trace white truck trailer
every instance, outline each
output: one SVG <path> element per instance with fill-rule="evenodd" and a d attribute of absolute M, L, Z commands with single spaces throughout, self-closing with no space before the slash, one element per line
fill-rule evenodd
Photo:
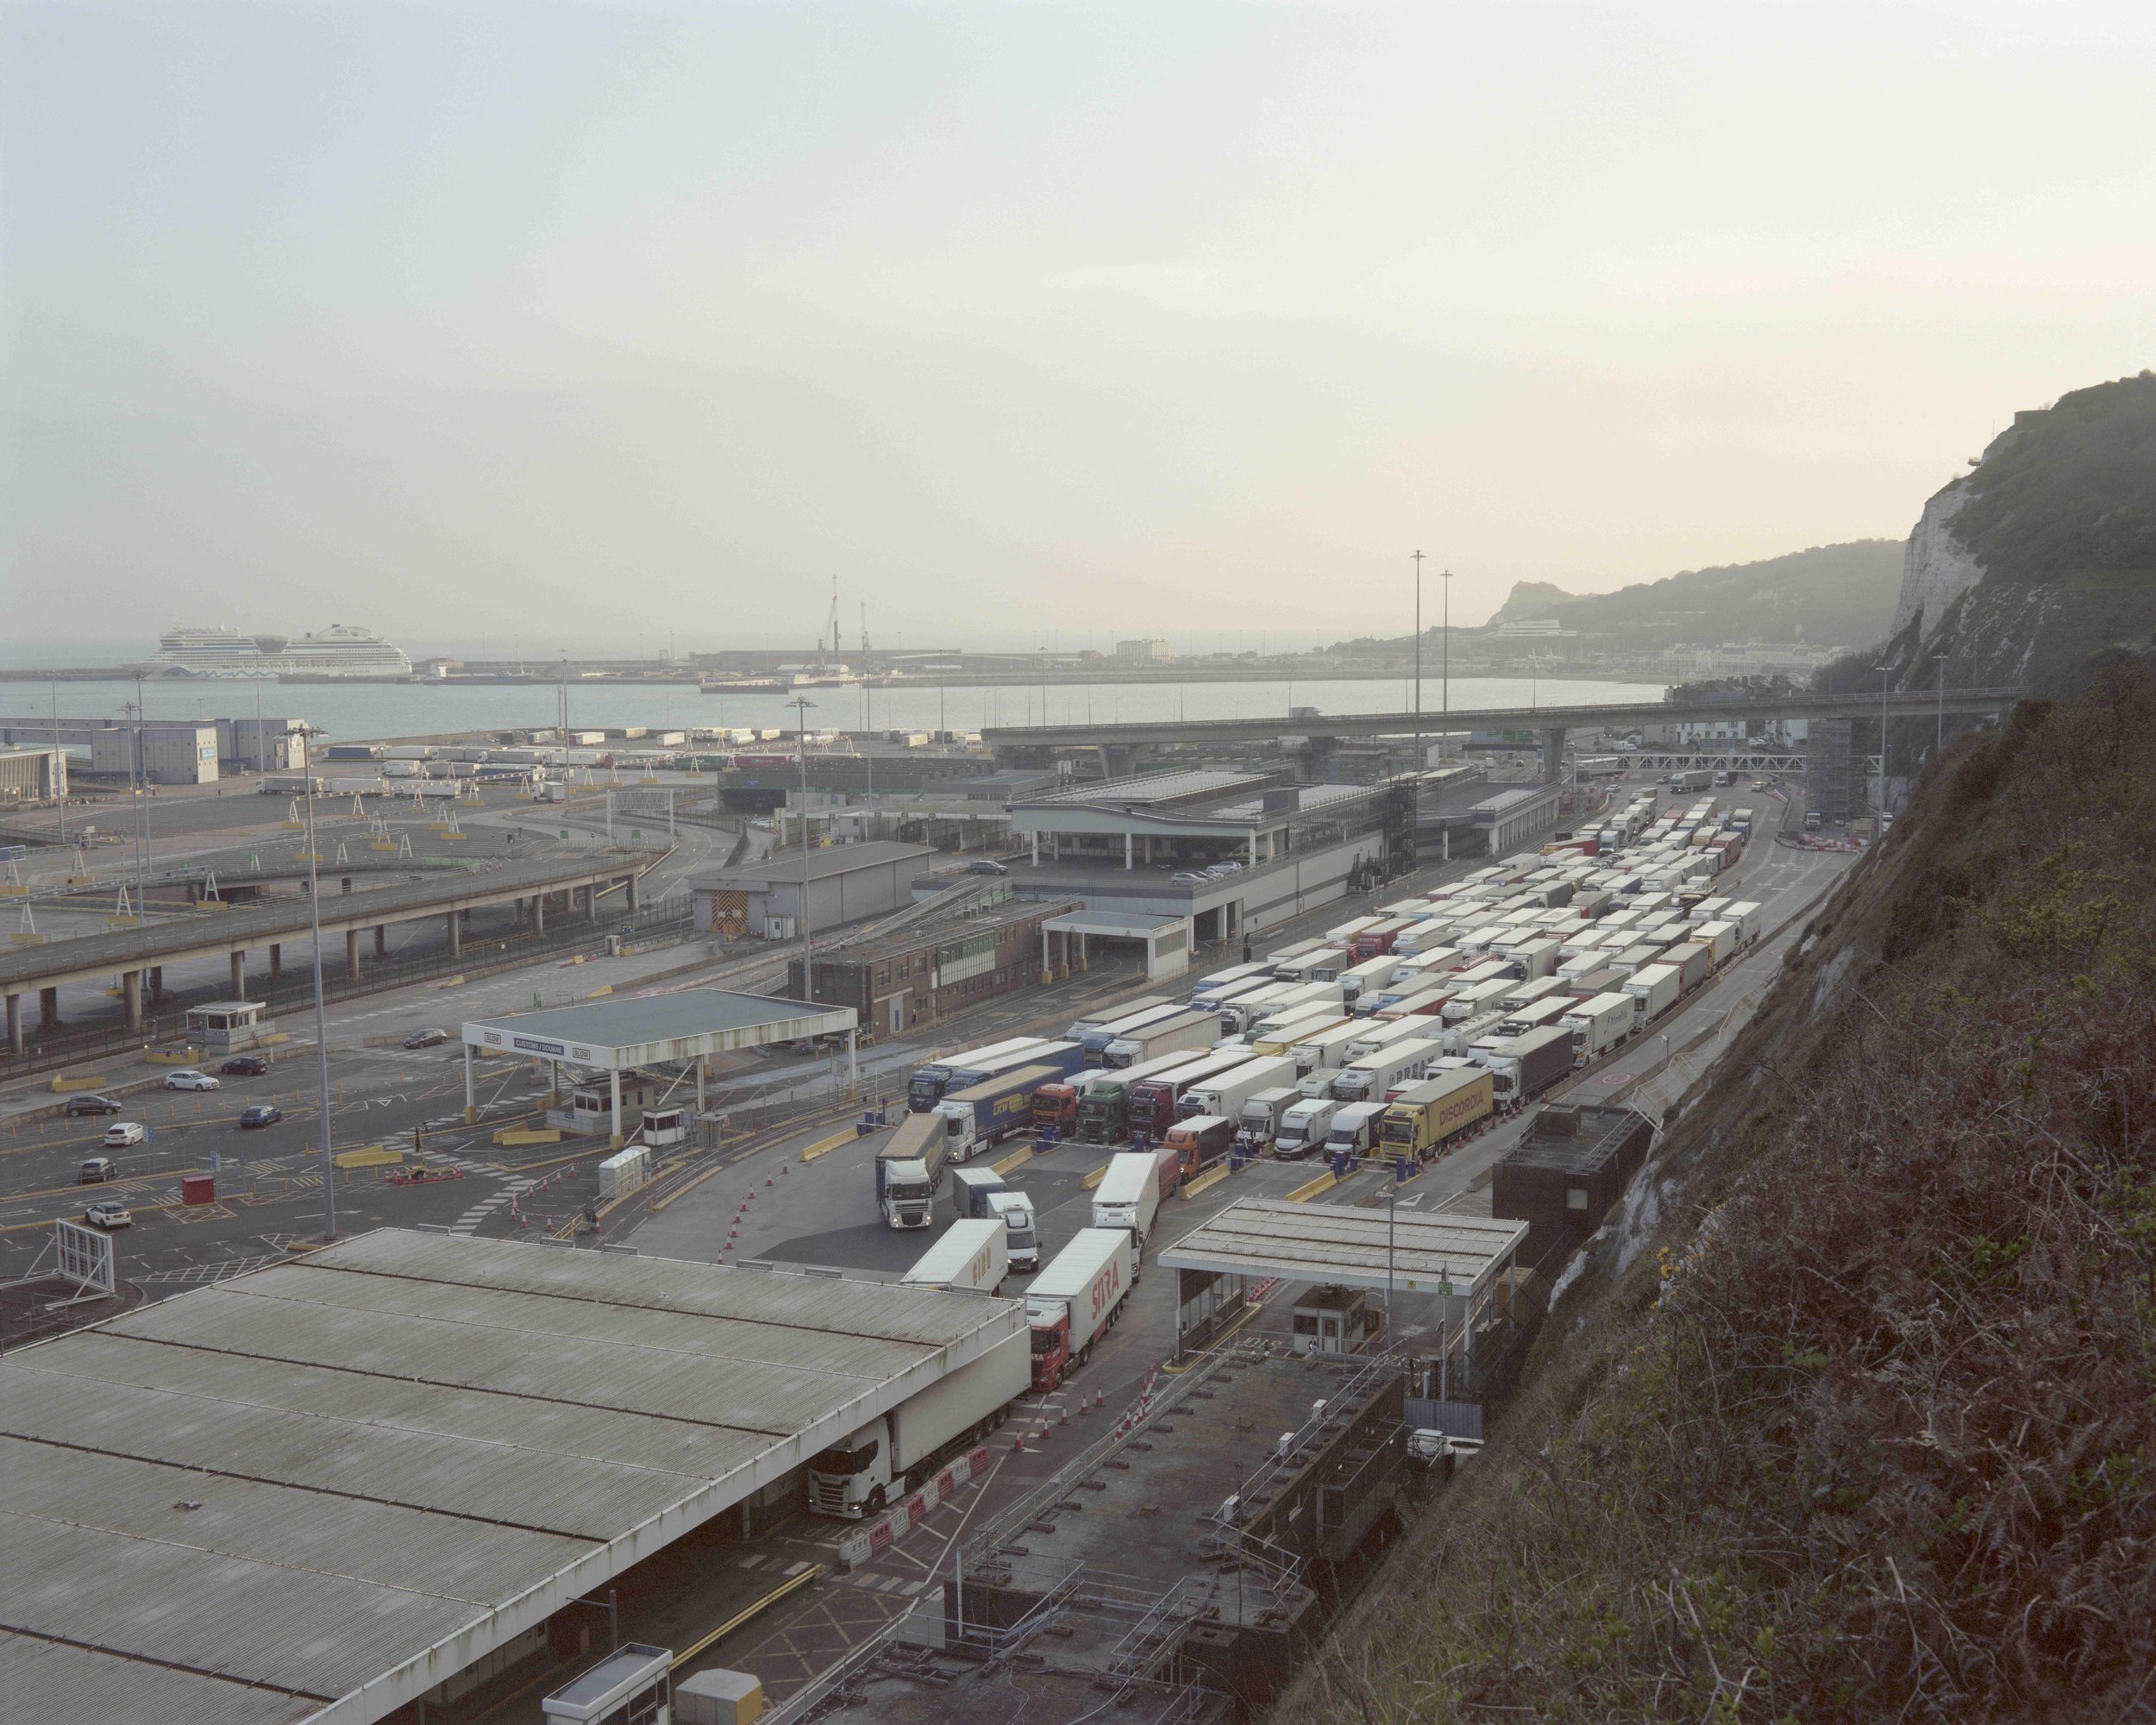
<path fill-rule="evenodd" d="M 1110 1070 L 1120 1070 L 1141 1064 L 1176 1051 L 1202 1051 L 1220 1038 L 1219 1016 L 1211 1012 L 1186 1010 L 1126 1032 L 1104 1047 L 1102 1063 Z"/>
<path fill-rule="evenodd" d="M 1239 1121 L 1244 1102 L 1263 1090 L 1291 1083 L 1295 1076 L 1295 1062 L 1292 1057 L 1258 1057 L 1203 1080 L 1187 1089 L 1178 1105 L 1178 1119 L 1200 1114 L 1216 1115 Z"/>
<path fill-rule="evenodd" d="M 1163 1151 L 1124 1151 L 1112 1157 L 1092 1199 L 1092 1226 L 1096 1229 L 1128 1229 L 1140 1253 L 1144 1250 L 1160 1207 Z"/>
<path fill-rule="evenodd" d="M 961 1288 L 998 1294 L 1008 1269 L 1007 1226 L 1000 1216 L 955 1221 L 900 1279 L 902 1284 Z"/>
<path fill-rule="evenodd" d="M 1370 1102 L 1385 1103 L 1388 1089 L 1422 1076 L 1444 1051 L 1439 1040 L 1426 1038 L 1395 1043 L 1344 1068 L 1332 1082 L 1332 1094 L 1335 1100 L 1345 1103 Z"/>
<path fill-rule="evenodd" d="M 1675 966 L 1658 963 L 1642 967 L 1624 986 L 1624 991 L 1634 999 L 1637 1024 L 1642 1026 L 1655 1020 L 1677 1002 L 1680 986 L 1680 973 Z"/>
<path fill-rule="evenodd" d="M 950 1456 L 1002 1423 L 1011 1402 L 1026 1390 L 1029 1377 L 1029 1335 L 1022 1331 L 998 1341 L 989 1351 L 929 1385 L 887 1413 L 855 1430 L 846 1440 L 812 1457 L 805 1465 L 810 1509 L 819 1515 L 853 1520 L 880 1514 L 893 1497 L 913 1490 Z"/>
<path fill-rule="evenodd" d="M 1637 1011 L 1633 995 L 1618 992 L 1601 994 L 1576 1004 L 1573 1010 L 1559 1020 L 1573 1035 L 1575 1065 L 1583 1065 L 1621 1043 L 1633 1031 Z"/>

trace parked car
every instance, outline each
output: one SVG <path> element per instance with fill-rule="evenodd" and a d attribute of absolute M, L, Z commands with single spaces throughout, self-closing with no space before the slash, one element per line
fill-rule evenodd
<path fill-rule="evenodd" d="M 71 1097 L 66 1105 L 65 1113 L 67 1117 L 79 1117 L 116 1114 L 121 1112 L 121 1104 L 116 1100 L 99 1095 L 85 1095 Z"/>
<path fill-rule="evenodd" d="M 1007 875 L 1010 872 L 1008 866 L 989 859 L 974 859 L 967 863 L 963 872 L 981 875 Z"/>
<path fill-rule="evenodd" d="M 147 1141 L 147 1130 L 142 1123 L 128 1121 L 116 1123 L 108 1127 L 102 1141 L 106 1148 L 126 1147 L 142 1144 Z"/>
<path fill-rule="evenodd" d="M 108 1157 L 100 1155 L 85 1158 L 78 1170 L 78 1183 L 102 1183 L 117 1178 L 117 1165 Z"/>
<path fill-rule="evenodd" d="M 1208 878 L 1205 874 L 1191 871 L 1179 871 L 1171 875 L 1170 883 L 1179 885 L 1204 885 L 1208 883 Z"/>
<path fill-rule="evenodd" d="M 131 1214 L 124 1206 L 114 1201 L 103 1201 L 88 1206 L 85 1213 L 85 1221 L 91 1226 L 108 1229 L 131 1226 Z"/>
<path fill-rule="evenodd" d="M 429 1027 L 416 1031 L 404 1038 L 402 1046 L 407 1050 L 429 1048 L 439 1045 L 448 1040 L 448 1032 L 442 1029 Z"/>
<path fill-rule="evenodd" d="M 207 1091 L 220 1088 L 220 1080 L 197 1069 L 184 1069 L 166 1074 L 163 1088 L 177 1091 Z"/>
<path fill-rule="evenodd" d="M 263 1104 L 251 1106 L 243 1110 L 237 1124 L 243 1129 L 266 1127 L 281 1121 L 284 1117 L 281 1109 L 273 1105 Z"/>
<path fill-rule="evenodd" d="M 267 1058 L 259 1055 L 240 1055 L 224 1061 L 218 1069 L 220 1073 L 229 1076 L 263 1076 L 267 1074 L 270 1069 Z"/>

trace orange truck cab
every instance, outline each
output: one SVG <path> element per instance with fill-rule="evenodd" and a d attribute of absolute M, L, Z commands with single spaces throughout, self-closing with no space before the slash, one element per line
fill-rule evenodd
<path fill-rule="evenodd" d="M 1173 1153 L 1180 1164 L 1180 1179 L 1188 1180 L 1230 1154 L 1233 1147 L 1236 1122 L 1222 1116 L 1196 1115 L 1180 1122 L 1168 1131 L 1163 1148 Z"/>
<path fill-rule="evenodd" d="M 1072 1132 L 1076 1126 L 1079 1092 L 1076 1086 L 1069 1083 L 1056 1082 L 1040 1085 L 1034 1092 L 1031 1100 L 1031 1124 L 1036 1132 L 1053 1129 L 1064 1135 Z"/>

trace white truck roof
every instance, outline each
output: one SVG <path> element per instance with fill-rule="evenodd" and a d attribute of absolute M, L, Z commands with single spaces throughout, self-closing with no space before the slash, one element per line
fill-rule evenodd
<path fill-rule="evenodd" d="M 941 1285 L 962 1277 L 968 1266 L 986 1245 L 1005 1234 L 1006 1226 L 999 1218 L 967 1219 L 954 1222 L 900 1279 L 902 1284 Z"/>
<path fill-rule="evenodd" d="M 1100 1270 L 1129 1246 L 1130 1236 L 1126 1229 L 1085 1228 L 1038 1274 L 1025 1292 L 1029 1313 L 1032 1315 L 1037 1302 L 1069 1302 L 1085 1290 Z"/>
<path fill-rule="evenodd" d="M 1156 1152 L 1122 1151 L 1112 1157 L 1094 1196 L 1094 1206 L 1138 1202 L 1149 1182 L 1156 1182 L 1159 1177 L 1159 1163 Z"/>

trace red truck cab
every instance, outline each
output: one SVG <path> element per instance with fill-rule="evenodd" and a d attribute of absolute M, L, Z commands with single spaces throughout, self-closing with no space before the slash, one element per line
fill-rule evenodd
<path fill-rule="evenodd" d="M 1059 1387 L 1071 1363 L 1069 1315 L 1067 1311 L 1052 1323 L 1034 1322 L 1031 1330 L 1031 1389 L 1037 1393 L 1047 1394 Z"/>
<path fill-rule="evenodd" d="M 1056 1082 L 1041 1085 L 1032 1093 L 1031 1124 L 1035 1131 L 1054 1130 L 1066 1135 L 1075 1131 L 1077 1119 L 1078 1088 L 1070 1083 Z"/>

